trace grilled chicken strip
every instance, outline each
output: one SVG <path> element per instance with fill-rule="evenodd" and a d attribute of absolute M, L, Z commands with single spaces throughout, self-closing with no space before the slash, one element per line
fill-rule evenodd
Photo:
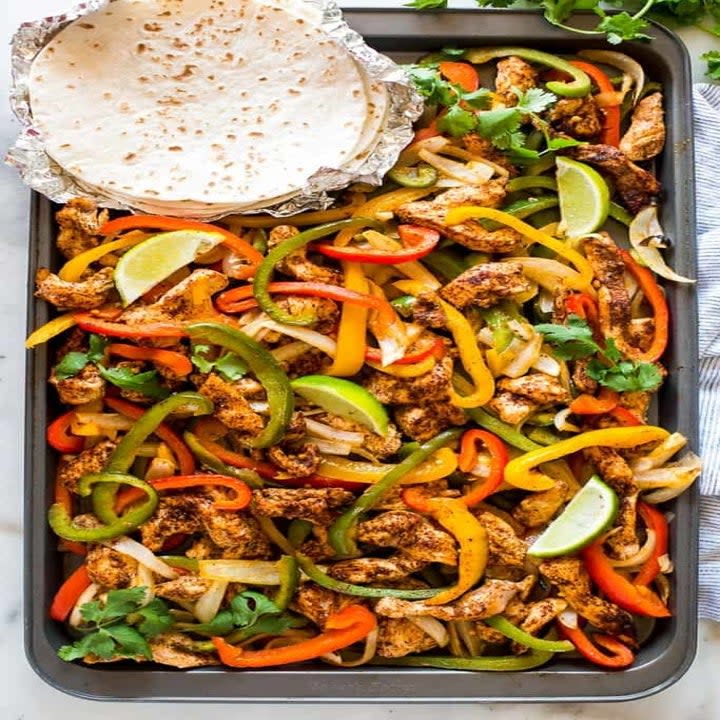
<path fill-rule="evenodd" d="M 602 128 L 602 119 L 600 111 L 592 95 L 581 98 L 562 98 L 548 111 L 547 118 L 551 125 L 556 131 L 567 134 L 577 139 L 588 140 L 598 135 Z"/>
<path fill-rule="evenodd" d="M 131 585 L 137 572 L 138 565 L 137 561 L 108 547 L 96 544 L 89 544 L 85 562 L 90 580 L 106 589 L 116 589 L 125 588 Z"/>
<path fill-rule="evenodd" d="M 413 573 L 419 571 L 427 565 L 429 561 L 419 560 L 402 552 L 387 558 L 378 558 L 366 557 L 341 561 L 335 563 L 329 568 L 328 573 L 332 578 L 352 583 L 376 583 L 402 581 Z"/>
<path fill-rule="evenodd" d="M 152 660 L 158 663 L 182 669 L 197 667 L 219 665 L 219 660 L 211 653 L 202 653 L 193 651 L 193 640 L 182 632 L 168 632 L 150 638 L 148 642 L 152 653 Z"/>
<path fill-rule="evenodd" d="M 315 264 L 307 258 L 307 251 L 304 247 L 294 251 L 285 257 L 277 264 L 276 269 L 280 272 L 301 281 L 326 283 L 336 285 L 342 285 L 342 272 Z M 268 239 L 268 246 L 273 247 L 278 244 L 297 235 L 299 231 L 296 227 L 289 225 L 278 225 L 270 231 Z"/>
<path fill-rule="evenodd" d="M 163 496 L 160 501 L 154 513 L 140 528 L 142 544 L 154 552 L 159 551 L 169 536 L 177 534 L 193 534 L 204 530 L 202 521 L 198 512 L 201 496 L 194 494 L 184 493 L 182 494 Z"/>
<path fill-rule="evenodd" d="M 542 527 L 551 521 L 567 499 L 568 486 L 563 480 L 557 480 L 554 486 L 548 490 L 531 494 L 522 500 L 512 511 L 513 518 L 528 528 Z"/>
<path fill-rule="evenodd" d="M 402 205 L 394 212 L 402 221 L 417 224 L 435 229 L 448 238 L 472 250 L 502 254 L 514 252 L 524 246 L 525 241 L 521 234 L 510 228 L 502 227 L 496 230 L 487 230 L 479 223 L 470 221 L 449 227 L 444 220 L 450 208 L 465 205 L 474 205 L 486 207 L 497 207 L 506 195 L 506 178 L 489 180 L 485 185 L 454 188 L 443 193 L 430 201 L 418 201 Z"/>
<path fill-rule="evenodd" d="M 631 615 L 614 604 L 593 595 L 590 588 L 590 579 L 580 559 L 567 557 L 548 559 L 540 565 L 539 570 L 558 590 L 560 596 L 565 599 L 576 612 L 600 629 L 627 641 L 633 642 L 635 634 Z"/>
<path fill-rule="evenodd" d="M 35 276 L 36 287 L 35 296 L 44 300 L 59 308 L 78 310 L 87 310 L 97 308 L 105 303 L 114 287 L 112 268 L 104 268 L 83 280 L 76 282 L 65 281 L 46 268 L 39 268 Z"/>
<path fill-rule="evenodd" d="M 511 525 L 490 512 L 483 511 L 475 514 L 481 525 L 487 530 L 488 538 L 488 565 L 500 565 L 509 567 L 520 568 L 524 567 L 527 548 L 527 543 L 518 537 Z"/>
<path fill-rule="evenodd" d="M 571 397 L 568 391 L 556 378 L 541 372 L 535 372 L 516 378 L 504 378 L 498 381 L 498 388 L 504 391 L 509 392 L 532 401 L 540 406 L 563 404 L 571 401 Z"/>
<path fill-rule="evenodd" d="M 224 380 L 214 372 L 209 374 L 198 388 L 199 393 L 213 402 L 215 406 L 214 415 L 227 427 L 244 435 L 255 436 L 262 431 L 264 424 L 263 418 L 251 408 L 249 401 L 245 398 L 242 386 L 236 383 Z"/>
<path fill-rule="evenodd" d="M 278 479 L 287 478 L 298 478 L 309 477 L 317 471 L 322 459 L 317 445 L 313 443 L 304 443 L 292 448 L 288 447 L 273 446 L 267 450 L 267 458 L 280 468 L 282 472 L 278 473 Z"/>
<path fill-rule="evenodd" d="M 195 602 L 206 592 L 210 589 L 213 581 L 198 577 L 196 575 L 188 574 L 169 581 L 160 583 L 155 586 L 155 594 L 159 597 L 167 599 L 176 602 Z"/>
<path fill-rule="evenodd" d="M 498 61 L 495 82 L 495 91 L 499 101 L 507 107 L 514 107 L 519 100 L 515 90 L 523 92 L 537 86 L 538 72 L 529 64 L 517 56 L 509 56 Z"/>
<path fill-rule="evenodd" d="M 362 603 L 362 601 L 355 597 L 341 594 L 321 587 L 311 582 L 301 584 L 294 597 L 290 607 L 294 611 L 308 618 L 319 627 L 323 629 L 329 616 L 337 612 L 348 605 Z"/>
<path fill-rule="evenodd" d="M 468 133 L 462 137 L 461 141 L 467 151 L 483 158 L 498 165 L 507 170 L 511 177 L 517 175 L 517 170 L 508 157 L 495 147 L 489 139 L 483 137 L 476 133 Z"/>
<path fill-rule="evenodd" d="M 315 320 L 309 326 L 321 333 L 328 333 L 334 329 L 339 317 L 339 309 L 335 302 L 327 298 L 307 297 L 289 295 L 277 298 L 275 302 L 281 310 L 294 317 L 313 316 Z"/>
<path fill-rule="evenodd" d="M 619 149 L 631 160 L 636 162 L 648 160 L 656 156 L 662 151 L 665 141 L 665 130 L 663 104 L 663 95 L 659 92 L 655 92 L 642 99 L 634 109 L 630 126 L 620 141 Z"/>
<path fill-rule="evenodd" d="M 303 519 L 318 525 L 329 525 L 335 517 L 334 511 L 349 503 L 354 499 L 354 495 L 349 491 L 338 488 L 308 488 L 302 489 L 280 488 L 265 488 L 253 491 L 252 510 L 255 514 L 270 517 L 282 517 L 288 519 Z"/>
<path fill-rule="evenodd" d="M 400 448 L 402 444 L 402 436 L 395 425 L 390 422 L 386 435 L 382 436 L 371 432 L 363 425 L 329 413 L 312 415 L 312 419 L 340 430 L 363 433 L 363 448 L 378 459 L 383 460 L 395 454 Z"/>
<path fill-rule="evenodd" d="M 61 402 L 70 405 L 79 405 L 101 399 L 105 396 L 106 381 L 100 376 L 97 366 L 89 362 L 78 374 L 67 378 L 59 379 L 53 367 L 48 383 L 55 386 Z"/>
<path fill-rule="evenodd" d="M 413 317 L 413 321 L 427 328 L 444 329 L 447 327 L 447 319 L 444 311 L 439 304 L 437 296 L 434 292 L 426 292 L 418 295 L 412 308 Z"/>
<path fill-rule="evenodd" d="M 607 174 L 614 181 L 615 187 L 627 209 L 635 214 L 645 207 L 654 203 L 661 192 L 661 186 L 658 180 L 650 173 L 637 166 L 620 149 L 607 145 L 599 144 L 574 147 L 567 150 L 567 154 L 579 161 L 594 165 Z"/>
<path fill-rule="evenodd" d="M 462 409 L 451 404 L 446 400 L 440 400 L 418 405 L 409 405 L 397 407 L 394 412 L 394 417 L 399 427 L 407 436 L 419 442 L 424 442 L 431 439 L 444 430 L 454 425 L 460 426 L 465 424 L 467 419 Z"/>
<path fill-rule="evenodd" d="M 498 390 L 493 398 L 488 402 L 487 407 L 497 414 L 500 419 L 509 424 L 516 425 L 523 422 L 531 415 L 540 408 L 539 404 L 529 399 L 504 390 Z"/>
<path fill-rule="evenodd" d="M 63 456 L 60 460 L 57 470 L 57 481 L 71 492 L 76 492 L 78 480 L 86 474 L 102 472 L 110 456 L 116 447 L 116 443 L 110 440 L 102 440 L 92 447 L 84 450 L 78 456 Z"/>
<path fill-rule="evenodd" d="M 440 290 L 439 294 L 445 300 L 461 310 L 471 306 L 486 308 L 496 304 L 501 300 L 529 290 L 530 284 L 523 274 L 523 270 L 521 264 L 509 262 L 505 263 L 486 263 L 477 265 L 467 270 Z"/>
<path fill-rule="evenodd" d="M 385 404 L 420 404 L 435 400 L 446 400 L 448 397 L 453 365 L 452 357 L 446 356 L 436 363 L 432 370 L 418 377 L 408 378 L 398 378 L 378 371 L 370 370 L 366 371 L 365 378 L 363 382 L 364 387 L 380 401 Z"/>
<path fill-rule="evenodd" d="M 567 608 L 567 602 L 559 598 L 547 598 L 542 600 L 526 604 L 516 599 L 510 602 L 504 614 L 513 624 L 517 625 L 523 630 L 531 635 L 536 635 L 548 624 Z M 512 649 L 515 654 L 522 654 L 528 651 L 527 647 L 513 642 Z"/>
<path fill-rule="evenodd" d="M 101 239 L 98 235 L 98 230 L 109 218 L 109 212 L 105 209 L 98 211 L 95 201 L 84 198 L 73 198 L 55 214 L 55 218 L 60 229 L 56 242 L 57 247 L 66 258 L 70 259 L 100 244 Z"/>
<path fill-rule="evenodd" d="M 437 642 L 423 630 L 410 620 L 402 618 L 388 618 L 379 618 L 378 625 L 377 655 L 381 657 L 403 657 L 409 654 L 426 651 L 438 647 Z"/>

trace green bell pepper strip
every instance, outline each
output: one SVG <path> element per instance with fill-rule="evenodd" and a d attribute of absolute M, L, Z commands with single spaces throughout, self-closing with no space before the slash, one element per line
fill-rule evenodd
<path fill-rule="evenodd" d="M 55 533 L 63 539 L 82 542 L 92 542 L 113 539 L 133 531 L 148 519 L 154 512 L 159 500 L 158 494 L 150 484 L 133 476 L 120 473 L 99 473 L 84 475 L 77 484 L 77 492 L 81 497 L 86 497 L 93 493 L 93 502 L 95 499 L 94 486 L 103 484 L 117 489 L 119 484 L 129 485 L 143 490 L 147 495 L 147 499 L 118 517 L 111 508 L 113 520 L 101 527 L 92 528 L 76 526 L 66 508 L 58 503 L 53 504 L 48 513 L 48 522 Z M 106 496 L 106 502 L 114 503 L 115 492 Z"/>
<path fill-rule="evenodd" d="M 266 230 L 262 228 L 256 228 L 253 235 L 252 245 L 255 249 L 264 254 L 267 250 L 268 239 L 268 235 Z"/>
<path fill-rule="evenodd" d="M 477 265 L 482 264 L 490 262 L 491 257 L 489 253 L 475 252 L 468 253 L 465 257 L 466 264 L 469 268 Z"/>
<path fill-rule="evenodd" d="M 505 207 L 503 211 L 520 219 L 524 219 L 538 212 L 552 208 L 559 205 L 559 200 L 557 196 L 547 196 L 545 197 L 531 198 L 516 201 Z"/>
<path fill-rule="evenodd" d="M 263 346 L 240 331 L 218 323 L 205 322 L 192 324 L 186 328 L 191 340 L 204 342 L 220 346 L 236 354 L 243 359 L 266 391 L 270 415 L 265 427 L 259 435 L 245 441 L 248 446 L 255 448 L 266 448 L 275 445 L 283 436 L 290 422 L 294 406 L 293 392 L 286 374 L 277 360 Z"/>
<path fill-rule="evenodd" d="M 191 571 L 197 573 L 199 570 L 199 565 L 197 559 L 185 556 L 171 555 L 167 555 L 163 556 L 158 556 L 161 560 L 171 567 L 175 567 Z"/>
<path fill-rule="evenodd" d="M 286 610 L 289 606 L 296 591 L 299 583 L 300 573 L 298 563 L 295 557 L 288 555 L 283 555 L 278 562 L 278 568 L 280 575 L 281 582 L 279 587 L 272 597 L 273 602 L 281 610 Z"/>
<path fill-rule="evenodd" d="M 457 256 L 450 250 L 435 250 L 423 258 L 421 262 L 435 272 L 439 274 L 449 281 L 454 279 L 460 275 L 468 269 L 464 259 Z"/>
<path fill-rule="evenodd" d="M 389 178 L 402 187 L 415 188 L 423 188 L 432 186 L 438 180 L 438 174 L 435 168 L 426 163 L 421 163 L 416 166 L 407 166 L 399 165 L 392 168 L 388 173 Z"/>
<path fill-rule="evenodd" d="M 312 523 L 306 520 L 298 519 L 293 519 L 288 527 L 288 540 L 293 548 L 297 549 L 303 544 L 312 531 Z"/>
<path fill-rule="evenodd" d="M 255 471 L 248 469 L 236 468 L 228 465 L 207 450 L 193 433 L 186 431 L 183 435 L 183 439 L 202 466 L 219 474 L 234 477 L 244 482 L 250 487 L 254 489 L 262 488 L 266 483 Z"/>
<path fill-rule="evenodd" d="M 488 309 L 481 309 L 481 316 L 493 333 L 493 341 L 495 350 L 502 353 L 510 344 L 514 338 L 514 334 L 509 326 L 509 322 L 514 317 L 501 306 L 496 306 Z"/>
<path fill-rule="evenodd" d="M 587 74 L 567 61 L 555 55 L 538 50 L 519 47 L 502 47 L 475 48 L 466 50 L 463 55 L 463 59 L 473 64 L 483 64 L 493 59 L 511 56 L 517 56 L 532 63 L 537 63 L 571 76 L 571 82 L 551 81 L 546 83 L 547 90 L 561 97 L 582 97 L 588 95 L 591 91 L 591 80 Z"/>
<path fill-rule="evenodd" d="M 106 473 L 127 473 L 134 461 L 138 449 L 170 414 L 182 408 L 190 410 L 193 415 L 203 415 L 213 413 L 214 406 L 212 402 L 198 393 L 192 392 L 182 392 L 174 394 L 150 407 L 141 418 L 134 422 L 131 428 L 120 441 L 111 455 L 104 469 Z M 118 484 L 104 483 L 93 490 L 93 505 L 98 507 L 95 512 L 102 522 L 109 525 L 117 521 L 118 517 L 114 511 L 114 502 Z"/>
<path fill-rule="evenodd" d="M 539 445 L 548 446 L 560 441 L 562 438 L 543 427 L 534 427 L 528 431 L 527 436 L 531 441 Z"/>
<path fill-rule="evenodd" d="M 619 222 L 627 226 L 629 226 L 633 220 L 633 216 L 623 207 L 617 203 L 613 202 L 610 202 L 609 207 L 609 216 Z"/>
<path fill-rule="evenodd" d="M 458 429 L 444 431 L 432 439 L 420 445 L 420 447 L 383 476 L 381 480 L 368 487 L 355 501 L 350 508 L 341 515 L 329 528 L 328 541 L 338 555 L 342 557 L 355 557 L 358 551 L 353 536 L 354 530 L 360 516 L 374 507 L 387 492 L 400 482 L 405 475 L 420 464 L 436 451 L 458 438 L 462 431 Z"/>
<path fill-rule="evenodd" d="M 281 242 L 269 251 L 256 271 L 253 286 L 253 294 L 261 309 L 277 322 L 294 325 L 308 325 L 313 323 L 316 319 L 314 314 L 300 315 L 293 315 L 281 309 L 272 299 L 268 289 L 274 270 L 278 263 L 291 253 L 303 247 L 309 243 L 344 229 L 354 227 L 377 227 L 378 223 L 373 219 L 357 217 L 321 225 L 301 232 L 296 235 Z"/>
<path fill-rule="evenodd" d="M 486 624 L 501 633 L 506 637 L 532 650 L 543 651 L 553 653 L 569 652 L 574 650 L 575 646 L 570 641 L 549 640 L 533 636 L 519 628 L 504 617 L 500 615 L 496 615 L 484 620 Z"/>
<path fill-rule="evenodd" d="M 416 302 L 416 298 L 411 295 L 405 295 L 391 300 L 391 304 L 396 311 L 404 318 L 407 319 L 411 317 L 413 312 L 413 308 Z"/>
<path fill-rule="evenodd" d="M 289 555 L 293 555 L 295 551 L 294 547 L 290 542 L 277 528 L 271 518 L 253 513 L 253 516 L 264 534 L 278 547 L 285 553 Z"/>
<path fill-rule="evenodd" d="M 550 190 L 557 192 L 557 183 L 555 179 L 551 177 L 542 175 L 528 175 L 514 178 L 509 181 L 506 186 L 506 190 L 510 193 L 518 191 L 536 188 L 540 188 Z"/>
<path fill-rule="evenodd" d="M 320 586 L 343 594 L 361 597 L 392 597 L 410 600 L 419 600 L 431 598 L 446 590 L 448 588 L 433 588 L 411 589 L 369 587 L 350 583 L 333 578 L 324 572 L 308 557 L 300 553 L 296 553 L 296 558 L 300 567 L 308 578 Z"/>
<path fill-rule="evenodd" d="M 376 665 L 422 667 L 430 667 L 455 670 L 512 672 L 532 669 L 546 664 L 553 656 L 552 652 L 534 650 L 523 655 L 475 657 L 466 658 L 447 656 L 431 656 L 415 655 L 396 658 L 374 658 L 368 664 Z"/>

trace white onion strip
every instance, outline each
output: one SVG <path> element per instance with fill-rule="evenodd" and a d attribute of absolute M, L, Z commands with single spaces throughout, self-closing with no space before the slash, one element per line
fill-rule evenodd
<path fill-rule="evenodd" d="M 200 623 L 208 623 L 216 616 L 224 597 L 229 583 L 226 581 L 215 580 L 211 584 L 210 588 L 198 599 L 193 608 L 193 613 Z"/>
<path fill-rule="evenodd" d="M 306 417 L 305 421 L 308 434 L 316 437 L 348 443 L 352 445 L 362 445 L 365 440 L 365 433 L 359 432 L 341 430 Z"/>
<path fill-rule="evenodd" d="M 321 656 L 322 659 L 331 664 L 342 667 L 356 667 L 365 664 L 375 656 L 378 636 L 378 629 L 374 628 L 366 637 L 364 651 L 359 659 L 348 661 L 344 661 L 339 653 L 332 652 Z"/>
<path fill-rule="evenodd" d="M 83 605 L 93 600 L 100 587 L 97 583 L 91 583 L 79 596 L 72 610 L 68 621 L 71 626 L 76 628 L 83 624 L 83 620 L 80 609 Z"/>
<path fill-rule="evenodd" d="M 449 643 L 449 637 L 446 627 L 438 620 L 430 616 L 417 616 L 415 617 L 408 617 L 407 619 L 427 634 L 442 648 Z"/>
<path fill-rule="evenodd" d="M 621 568 L 633 568 L 643 564 L 647 560 L 651 557 L 656 545 L 656 532 L 648 528 L 646 531 L 647 539 L 639 551 L 632 556 L 623 560 L 611 560 L 612 567 Z"/>
<path fill-rule="evenodd" d="M 129 557 L 131 557 L 157 574 L 168 579 L 175 579 L 178 575 L 174 569 L 161 560 L 155 555 L 145 546 L 138 542 L 126 536 L 122 536 L 109 541 L 102 541 L 101 544 Z"/>

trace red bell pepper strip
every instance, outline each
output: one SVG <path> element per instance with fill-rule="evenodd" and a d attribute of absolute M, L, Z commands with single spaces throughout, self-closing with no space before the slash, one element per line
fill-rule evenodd
<path fill-rule="evenodd" d="M 413 139 L 413 143 L 428 139 L 440 135 L 440 132 L 438 128 L 438 122 L 444 113 L 444 112 L 440 114 L 426 127 L 416 130 Z"/>
<path fill-rule="evenodd" d="M 324 631 L 317 636 L 292 645 L 264 650 L 250 651 L 230 645 L 221 637 L 213 637 L 212 641 L 223 664 L 230 667 L 241 668 L 257 668 L 291 664 L 317 658 L 325 654 L 338 651 L 364 639 L 377 627 L 377 621 L 374 614 L 361 605 L 353 604 L 345 607 L 329 616 L 326 622 Z"/>
<path fill-rule="evenodd" d="M 463 62 L 457 62 L 445 61 L 439 63 L 438 68 L 441 75 L 452 84 L 460 86 L 464 92 L 473 92 L 479 89 L 480 81 L 477 71 L 471 64 Z"/>
<path fill-rule="evenodd" d="M 659 559 L 668 553 L 668 537 L 669 531 L 667 519 L 663 513 L 653 506 L 640 500 L 636 508 L 649 530 L 653 530 L 655 534 L 655 547 L 652 554 L 641 567 L 638 575 L 634 578 L 633 583 L 639 586 L 647 586 L 656 578 L 661 571 Z"/>
<path fill-rule="evenodd" d="M 431 356 L 433 356 L 439 359 L 445 354 L 445 345 L 442 339 L 438 338 L 430 344 L 430 346 L 422 350 L 408 354 L 391 364 L 400 365 L 414 364 L 422 361 Z M 381 363 L 382 358 L 380 348 L 368 347 L 365 353 L 365 360 L 369 362 Z"/>
<path fill-rule="evenodd" d="M 659 359 L 665 351 L 667 345 L 669 332 L 669 310 L 665 296 L 650 270 L 639 265 L 626 250 L 620 249 L 622 259 L 629 273 L 634 277 L 653 311 L 654 327 L 654 334 L 652 342 L 649 348 L 633 359 L 649 362 L 653 362 Z"/>
<path fill-rule="evenodd" d="M 616 407 L 619 401 L 619 394 L 615 391 L 606 387 L 602 387 L 598 396 L 594 396 L 587 393 L 582 394 L 576 398 L 570 403 L 569 407 L 572 413 L 579 415 L 588 415 L 601 414 L 609 412 Z"/>
<path fill-rule="evenodd" d="M 634 413 L 628 409 L 620 405 L 618 405 L 609 412 L 610 415 L 624 426 L 635 426 L 643 424 L 642 420 Z"/>
<path fill-rule="evenodd" d="M 106 348 L 110 355 L 114 355 L 129 359 L 138 360 L 146 360 L 162 366 L 170 370 L 179 377 L 183 377 L 191 373 L 193 369 L 192 363 L 188 357 L 179 352 L 167 350 L 159 348 L 143 347 L 121 343 L 112 343 Z"/>
<path fill-rule="evenodd" d="M 229 488 L 234 492 L 234 497 L 228 500 L 217 501 L 213 505 L 214 509 L 221 510 L 241 510 L 248 506 L 252 498 L 251 490 L 245 483 L 233 477 L 214 474 L 195 474 L 180 476 L 172 476 L 148 481 L 157 491 L 193 488 L 204 486 L 213 486 Z M 115 506 L 115 511 L 118 515 L 129 505 L 145 497 L 145 493 L 140 488 L 130 488 L 118 494 Z"/>
<path fill-rule="evenodd" d="M 566 308 L 568 313 L 577 315 L 588 322 L 593 331 L 593 336 L 596 341 L 602 340 L 602 334 L 600 330 L 599 319 L 599 311 L 596 303 L 594 299 L 585 293 L 572 293 L 566 297 Z"/>
<path fill-rule="evenodd" d="M 634 614 L 652 617 L 670 617 L 671 613 L 658 596 L 646 587 L 635 585 L 617 572 L 603 552 L 602 548 L 603 542 L 602 538 L 581 549 L 581 554 L 586 568 L 592 580 L 611 602 Z"/>
<path fill-rule="evenodd" d="M 398 230 L 399 236 L 405 247 L 397 250 L 384 250 L 372 248 L 359 248 L 351 246 L 342 246 L 321 243 L 313 246 L 314 250 L 328 257 L 354 262 L 391 265 L 413 261 L 421 258 L 433 251 L 440 239 L 440 233 L 435 230 L 416 225 L 399 225 Z"/>
<path fill-rule="evenodd" d="M 61 415 L 50 424 L 47 429 L 47 440 L 50 446 L 58 452 L 72 454 L 80 453 L 84 448 L 84 439 L 70 434 L 69 429 L 75 418 L 75 411 L 73 410 Z"/>
<path fill-rule="evenodd" d="M 262 254 L 249 243 L 233 233 L 221 227 L 203 222 L 153 215 L 127 215 L 107 222 L 100 227 L 99 234 L 110 235 L 126 230 L 137 229 L 153 229 L 169 231 L 178 230 L 196 230 L 221 234 L 223 238 L 223 243 L 235 253 L 247 259 L 248 267 L 238 272 L 237 277 L 247 278 L 253 276 L 257 268 L 263 259 Z"/>
<path fill-rule="evenodd" d="M 464 472 L 470 472 L 477 463 L 478 458 L 477 441 L 482 442 L 490 453 L 491 461 L 490 475 L 484 481 L 475 485 L 471 491 L 462 498 L 468 507 L 472 507 L 492 494 L 499 488 L 503 481 L 505 467 L 510 459 L 505 445 L 496 435 L 484 430 L 474 429 L 465 432 L 461 440 L 460 453 L 457 467 Z"/>
<path fill-rule="evenodd" d="M 166 423 L 161 423 L 154 432 L 159 438 L 169 446 L 177 459 L 181 475 L 192 475 L 196 469 L 195 459 L 192 453 L 182 439 Z M 106 396 L 103 401 L 112 409 L 134 420 L 138 420 L 146 412 L 146 408 L 116 397 Z"/>
<path fill-rule="evenodd" d="M 601 652 L 580 628 L 571 628 L 558 621 L 557 626 L 560 633 L 565 639 L 570 640 L 581 655 L 586 659 L 599 666 L 618 669 L 630 666 L 634 660 L 634 654 L 631 649 L 612 636 L 601 634 L 593 634 L 592 638 L 599 645 L 609 651 L 611 655 Z"/>
<path fill-rule="evenodd" d="M 618 147 L 620 142 L 620 130 L 621 118 L 620 103 L 601 108 L 604 118 L 603 126 L 600 138 L 601 143 L 615 147 Z M 606 74 L 598 67 L 588 62 L 577 60 L 571 60 L 571 64 L 586 73 L 595 83 L 601 93 L 614 93 L 615 89 Z"/>
<path fill-rule="evenodd" d="M 85 331 L 110 337 L 133 338 L 158 338 L 162 337 L 175 338 L 184 337 L 188 335 L 182 326 L 171 323 L 149 323 L 141 326 L 137 325 L 132 326 L 121 323 L 106 321 L 88 312 L 77 312 L 73 316 L 78 326 Z"/>
<path fill-rule="evenodd" d="M 91 581 L 88 574 L 87 567 L 83 564 L 74 571 L 64 582 L 54 597 L 49 610 L 49 614 L 52 619 L 63 623 L 67 619 L 80 596 L 90 585 Z"/>

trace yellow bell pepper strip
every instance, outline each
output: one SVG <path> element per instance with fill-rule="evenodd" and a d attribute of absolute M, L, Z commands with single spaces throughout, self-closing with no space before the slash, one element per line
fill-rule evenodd
<path fill-rule="evenodd" d="M 484 620 L 485 623 L 502 634 L 506 637 L 530 649 L 537 650 L 546 651 L 554 653 L 571 651 L 575 649 L 573 643 L 567 640 L 565 641 L 549 640 L 536 637 L 524 631 L 512 623 L 506 618 L 501 615 L 496 615 Z"/>
<path fill-rule="evenodd" d="M 329 375 L 337 377 L 348 377 L 356 374 L 363 368 L 366 348 L 366 332 L 368 316 L 368 307 L 346 303 L 342 307 L 337 339 L 337 345 L 336 354 L 332 365 L 325 372 Z M 364 294 L 369 294 L 369 284 L 365 276 L 361 265 L 354 263 L 342 262 L 345 289 Z"/>
<path fill-rule="evenodd" d="M 230 645 L 221 637 L 213 637 L 212 641 L 223 664 L 230 667 L 241 668 L 257 668 L 291 664 L 317 658 L 328 653 L 337 651 L 362 640 L 377 627 L 376 616 L 362 605 L 349 605 L 328 617 L 324 631 L 317 636 L 292 645 L 261 650 L 251 651 Z"/>
<path fill-rule="evenodd" d="M 544 246 L 573 264 L 579 273 L 579 278 L 569 277 L 567 283 L 573 289 L 584 291 L 594 297 L 595 291 L 592 286 L 593 272 L 589 263 L 585 257 L 561 241 L 537 229 L 517 218 L 505 212 L 491 208 L 475 206 L 464 206 L 450 209 L 446 215 L 445 222 L 450 226 L 460 224 L 470 219 L 488 219 L 496 221 L 514 229 L 527 238 Z"/>
<path fill-rule="evenodd" d="M 138 244 L 148 237 L 147 233 L 137 232 L 131 232 L 116 240 L 104 243 L 77 255 L 64 264 L 58 273 L 59 279 L 69 282 L 77 282 L 90 265 L 110 253 L 118 250 L 122 250 Z"/>
<path fill-rule="evenodd" d="M 528 653 L 520 655 L 468 657 L 470 658 L 448 656 L 412 655 L 396 658 L 375 658 L 368 664 L 389 666 L 430 667 L 442 669 L 487 672 L 514 672 L 532 669 L 546 664 L 554 656 L 552 652 L 537 650 L 533 650 Z"/>
<path fill-rule="evenodd" d="M 463 500 L 455 498 L 427 498 L 421 489 L 411 487 L 403 490 L 402 499 L 412 508 L 429 514 L 457 540 L 459 546 L 458 565 L 458 578 L 456 584 L 425 602 L 430 605 L 441 605 L 451 602 L 472 588 L 480 579 L 484 573 L 488 558 L 488 539 L 487 532 L 476 517 L 471 513 Z"/>
<path fill-rule="evenodd" d="M 73 313 L 66 313 L 55 318 L 46 323 L 31 333 L 26 340 L 25 345 L 26 349 L 31 349 L 48 341 L 66 330 L 71 328 L 77 324 L 76 320 Z"/>
<path fill-rule="evenodd" d="M 377 482 L 365 490 L 345 512 L 330 526 L 328 534 L 328 541 L 339 556 L 352 557 L 357 554 L 357 547 L 353 537 L 356 525 L 360 517 L 375 506 L 385 494 L 403 480 L 405 476 L 438 450 L 455 441 L 460 435 L 461 430 L 446 430 L 427 442 L 421 444 L 419 448 L 388 472 Z"/>
<path fill-rule="evenodd" d="M 505 468 L 505 482 L 517 488 L 531 490 L 537 489 L 528 483 L 528 477 L 538 465 L 561 458 L 572 453 L 594 446 L 619 448 L 629 448 L 647 443 L 666 439 L 670 434 L 667 430 L 654 426 L 643 425 L 631 427 L 609 428 L 588 431 L 541 449 L 529 452 L 510 461 Z"/>
<path fill-rule="evenodd" d="M 376 362 L 368 361 L 367 365 L 376 370 L 395 377 L 406 378 L 418 377 L 425 374 L 434 368 L 436 361 L 433 356 L 429 356 L 419 362 L 411 364 L 400 364 L 394 363 L 384 366 Z"/>

